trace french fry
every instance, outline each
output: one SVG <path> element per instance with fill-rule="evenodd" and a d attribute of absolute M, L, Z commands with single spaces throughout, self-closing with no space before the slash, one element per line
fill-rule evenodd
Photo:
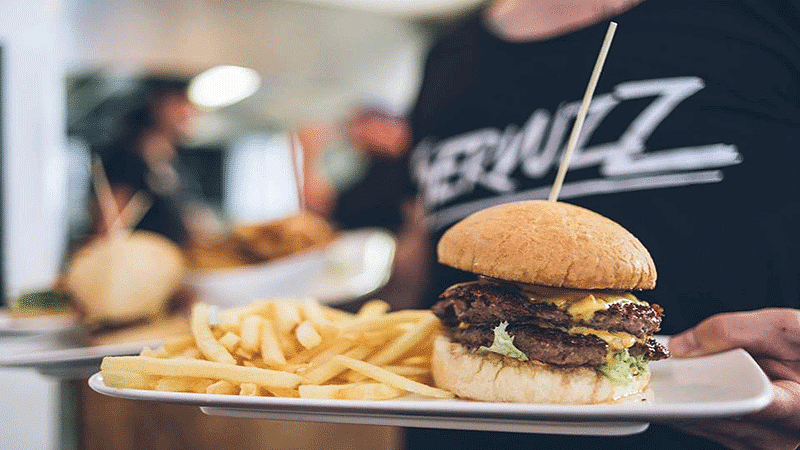
<path fill-rule="evenodd" d="M 409 379 L 377 366 L 342 355 L 337 355 L 332 358 L 332 362 L 338 363 L 350 369 L 375 380 L 405 391 L 411 392 L 426 396 L 438 398 L 454 398 L 453 394 L 447 391 L 423 384 Z"/>
<path fill-rule="evenodd" d="M 430 314 L 421 320 L 397 339 L 374 355 L 367 360 L 369 363 L 380 366 L 394 362 L 415 347 L 426 341 L 438 328 L 439 322 L 438 318 L 432 314 Z"/>
<path fill-rule="evenodd" d="M 345 333 L 350 332 L 362 332 L 374 329 L 390 327 L 405 322 L 414 322 L 419 320 L 430 313 L 426 311 L 405 310 L 389 313 L 381 316 L 358 318 L 353 320 L 349 323 L 342 326 L 341 331 Z"/>
<path fill-rule="evenodd" d="M 312 298 L 306 298 L 301 301 L 300 310 L 302 314 L 303 318 L 310 321 L 316 325 L 325 324 L 331 324 L 331 321 L 326 316 L 320 303 L 316 300 Z"/>
<path fill-rule="evenodd" d="M 175 358 L 184 359 L 200 359 L 202 356 L 198 348 L 192 347 L 188 348 L 178 355 L 175 356 Z"/>
<path fill-rule="evenodd" d="M 224 380 L 220 380 L 210 385 L 206 388 L 206 394 L 220 394 L 233 395 L 238 394 L 240 388 L 234 384 Z"/>
<path fill-rule="evenodd" d="M 253 315 L 264 316 L 268 317 L 271 316 L 273 311 L 274 311 L 273 300 L 269 299 L 258 299 L 252 301 L 247 307 L 248 315 Z"/>
<path fill-rule="evenodd" d="M 162 359 L 133 356 L 105 357 L 101 365 L 101 370 L 124 371 L 139 373 L 145 375 L 220 379 L 239 384 L 244 383 L 252 383 L 263 386 L 286 388 L 294 388 L 302 382 L 303 378 L 295 374 L 272 370 L 239 366 L 232 364 L 198 360 L 184 360 Z"/>
<path fill-rule="evenodd" d="M 144 375 L 133 371 L 117 370 L 108 370 L 103 372 L 103 381 L 108 386 L 117 388 L 140 389 L 152 389 L 157 381 L 157 377 Z"/>
<path fill-rule="evenodd" d="M 351 320 L 357 316 L 348 312 L 325 306 L 321 306 L 326 316 L 330 321 L 344 323 Z"/>
<path fill-rule="evenodd" d="M 279 331 L 285 333 L 290 333 L 301 321 L 300 314 L 297 301 L 285 299 L 275 300 L 274 306 L 276 326 Z"/>
<path fill-rule="evenodd" d="M 198 393 L 205 393 L 207 389 L 210 385 L 214 383 L 214 381 L 210 379 L 199 379 L 192 387 L 192 388 L 191 392 Z"/>
<path fill-rule="evenodd" d="M 355 384 L 333 385 L 319 386 L 321 385 L 299 385 L 298 391 L 300 398 L 320 399 L 334 399 L 353 400 L 357 399 L 372 400 L 382 400 L 399 397 L 403 394 L 403 391 L 388 385 L 381 383 L 359 383 Z"/>
<path fill-rule="evenodd" d="M 249 360 L 253 359 L 254 354 L 240 347 L 235 350 L 234 355 L 245 360 Z"/>
<path fill-rule="evenodd" d="M 264 389 L 274 396 L 279 397 L 287 397 L 298 398 L 299 394 L 296 389 L 280 388 L 268 387 Z"/>
<path fill-rule="evenodd" d="M 294 355 L 298 351 L 295 344 L 296 339 L 293 333 L 294 329 L 301 321 L 297 302 L 293 300 L 283 299 L 279 299 L 274 302 L 275 322 L 275 326 L 283 354 L 287 357 Z"/>
<path fill-rule="evenodd" d="M 392 365 L 388 366 L 383 366 L 383 368 L 398 375 L 406 377 L 420 377 L 429 375 L 432 371 L 427 367 L 420 367 L 397 365 L 399 366 Z"/>
<path fill-rule="evenodd" d="M 190 334 L 185 336 L 176 337 L 168 339 L 164 342 L 162 346 L 166 352 L 170 355 L 174 355 L 178 354 L 182 352 L 188 348 L 194 345 L 194 338 Z"/>
<path fill-rule="evenodd" d="M 313 324 L 315 329 L 322 336 L 327 339 L 334 338 L 338 333 L 338 328 L 326 317 L 325 313 L 320 304 L 317 300 L 308 298 L 310 299 L 304 299 L 301 304 L 301 310 L 305 319 Z"/>
<path fill-rule="evenodd" d="M 234 353 L 241 340 L 239 336 L 229 331 L 224 334 L 219 340 L 220 344 L 227 349 L 230 353 Z"/>
<path fill-rule="evenodd" d="M 214 339 L 219 340 L 227 331 L 221 328 L 216 325 L 209 325 L 210 330 L 212 335 Z"/>
<path fill-rule="evenodd" d="M 335 355 L 331 359 L 304 374 L 306 379 L 309 384 L 321 384 L 334 378 L 339 375 L 348 368 L 334 361 Z M 346 352 L 345 355 L 351 358 L 359 359 L 364 358 L 375 350 L 370 346 L 359 346 Z"/>
<path fill-rule="evenodd" d="M 336 399 L 339 391 L 344 388 L 353 386 L 351 383 L 346 385 L 302 385 L 298 386 L 298 391 L 300 398 L 319 399 Z"/>
<path fill-rule="evenodd" d="M 310 348 L 304 349 L 294 355 L 291 359 L 287 361 L 289 364 L 293 364 L 297 365 L 309 363 L 310 361 L 324 351 L 328 350 L 332 344 L 336 343 L 336 340 L 327 339 L 323 339 L 320 345 Z"/>
<path fill-rule="evenodd" d="M 311 351 L 318 351 L 315 355 L 311 356 L 307 361 L 300 360 L 299 354 L 289 362 L 298 363 L 308 362 L 313 365 L 318 365 L 330 359 L 334 355 L 343 353 L 355 345 L 354 344 L 353 340 L 341 337 L 329 342 L 331 343 L 327 347 L 323 345 L 316 347 Z"/>
<path fill-rule="evenodd" d="M 347 400 L 358 400 L 362 399 L 373 400 L 384 400 L 399 397 L 405 393 L 401 390 L 383 383 L 363 383 L 348 389 L 344 389 L 338 393 L 340 399 Z"/>
<path fill-rule="evenodd" d="M 159 391 L 184 392 L 191 392 L 204 393 L 206 390 L 213 382 L 208 379 L 202 379 L 183 377 L 165 377 L 157 381 L 152 389 Z"/>
<path fill-rule="evenodd" d="M 295 331 L 296 336 L 298 341 L 304 348 L 309 349 L 316 347 L 322 343 L 322 338 L 318 332 L 314 328 L 314 327 L 310 321 L 304 321 L 299 324 Z"/>
<path fill-rule="evenodd" d="M 423 378 L 429 376 L 431 372 L 429 368 L 425 367 L 403 366 L 381 366 L 385 369 L 391 372 L 404 377 L 413 379 L 416 378 Z M 357 372 L 349 371 L 342 376 L 349 383 L 356 383 L 361 382 L 367 379 L 367 377 Z"/>
<path fill-rule="evenodd" d="M 159 391 L 169 391 L 180 392 L 189 391 L 190 378 L 162 378 L 157 380 L 153 388 L 154 390 Z"/>
<path fill-rule="evenodd" d="M 219 312 L 217 316 L 217 325 L 220 329 L 231 332 L 236 334 L 240 333 L 241 321 L 245 312 L 241 309 L 227 309 Z"/>
<path fill-rule="evenodd" d="M 158 358 L 164 357 L 168 356 L 167 352 L 162 348 L 157 350 L 154 350 L 149 347 L 145 346 L 140 352 L 140 356 L 146 356 Z"/>
<path fill-rule="evenodd" d="M 376 317 L 381 316 L 385 314 L 390 310 L 390 306 L 387 302 L 378 299 L 374 299 L 367 302 L 359 309 L 357 317 L 359 318 Z"/>
<path fill-rule="evenodd" d="M 240 386 L 239 396 L 258 396 L 260 389 L 256 384 L 252 383 L 242 383 Z"/>
<path fill-rule="evenodd" d="M 249 315 L 243 319 L 241 327 L 241 338 L 240 345 L 242 349 L 250 353 L 255 353 L 259 351 L 261 346 L 260 344 L 261 330 L 263 320 L 260 316 L 254 315 Z"/>
<path fill-rule="evenodd" d="M 376 329 L 358 333 L 349 333 L 343 334 L 354 340 L 359 340 L 368 342 L 379 341 L 387 341 L 395 338 L 404 332 L 398 327 L 390 327 L 392 328 L 380 329 Z"/>
<path fill-rule="evenodd" d="M 261 354 L 264 363 L 268 365 L 278 365 L 286 363 L 286 359 L 277 336 L 273 322 L 269 321 L 265 321 L 262 325 L 261 336 L 260 340 Z"/>
<path fill-rule="evenodd" d="M 431 359 L 424 356 L 413 356 L 403 359 L 400 363 L 400 365 L 409 366 L 428 365 Z"/>
<path fill-rule="evenodd" d="M 201 303 L 196 303 L 192 308 L 190 322 L 190 326 L 197 346 L 203 356 L 210 360 L 235 365 L 237 360 L 215 339 L 209 327 L 208 306 Z"/>

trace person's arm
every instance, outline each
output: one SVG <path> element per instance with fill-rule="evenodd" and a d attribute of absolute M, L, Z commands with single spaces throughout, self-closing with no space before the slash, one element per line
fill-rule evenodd
<path fill-rule="evenodd" d="M 737 419 L 685 421 L 672 424 L 685 432 L 702 436 L 734 449 L 796 449 L 800 444 L 800 310 L 787 308 L 771 308 L 754 311 L 719 314 L 705 320 L 695 327 L 671 338 L 669 347 L 674 357 L 691 357 L 711 354 L 735 348 L 743 348 L 751 354 L 772 381 L 775 395 L 771 404 L 762 411 Z"/>

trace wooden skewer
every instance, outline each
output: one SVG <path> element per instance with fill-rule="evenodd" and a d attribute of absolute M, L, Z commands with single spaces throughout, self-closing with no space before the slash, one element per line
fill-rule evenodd
<path fill-rule="evenodd" d="M 101 161 L 96 155 L 93 159 L 92 179 L 102 218 L 106 226 L 108 233 L 112 230 L 119 217 L 119 210 Z"/>
<path fill-rule="evenodd" d="M 114 227 L 117 228 L 130 231 L 140 222 L 152 205 L 152 199 L 148 194 L 143 191 L 137 191 L 131 198 L 125 206 L 117 219 L 114 223 Z"/>
<path fill-rule="evenodd" d="M 616 22 L 610 22 L 609 26 L 585 93 L 577 115 L 575 121 L 568 143 L 561 161 L 557 175 L 548 198 L 549 201 L 556 201 L 560 193 L 568 166 L 575 146 L 581 131 L 601 72 L 617 26 Z"/>
<path fill-rule="evenodd" d="M 298 199 L 298 206 L 301 211 L 305 210 L 304 189 L 303 153 L 302 144 L 296 132 L 291 132 L 289 136 L 290 152 L 290 157 L 296 185 L 296 192 Z"/>

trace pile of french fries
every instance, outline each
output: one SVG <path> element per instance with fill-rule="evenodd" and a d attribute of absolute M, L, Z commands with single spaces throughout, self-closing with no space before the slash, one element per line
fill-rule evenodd
<path fill-rule="evenodd" d="M 232 395 L 293 397 L 317 399 L 361 399 L 378 400 L 396 398 L 410 393 L 437 398 L 453 398 L 452 393 L 431 386 L 430 359 L 433 340 L 439 329 L 438 319 L 428 311 L 416 310 L 389 312 L 389 305 L 381 300 L 368 301 L 355 315 L 322 305 L 314 300 L 270 299 L 254 301 L 250 305 L 216 312 L 201 302 L 193 306 L 190 319 L 191 335 L 170 339 L 157 349 L 144 348 L 139 356 L 104 358 L 101 368 L 105 384 L 112 387 Z"/>

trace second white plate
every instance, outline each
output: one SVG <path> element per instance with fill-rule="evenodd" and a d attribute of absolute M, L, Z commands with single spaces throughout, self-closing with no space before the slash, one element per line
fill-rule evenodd
<path fill-rule="evenodd" d="M 161 341 L 127 343 L 123 344 L 95 346 L 79 346 L 70 332 L 56 334 L 40 335 L 4 340 L 0 350 L 0 367 L 15 368 L 27 368 L 34 369 L 45 375 L 70 379 L 86 378 L 99 369 L 103 356 L 115 356 L 138 355 L 144 346 L 157 347 Z"/>
<path fill-rule="evenodd" d="M 0 336 L 14 336 L 38 334 L 48 334 L 66 332 L 76 327 L 77 319 L 75 315 L 65 314 L 33 316 L 25 317 L 14 317 L 9 314 L 7 309 L 0 307 Z"/>
<path fill-rule="evenodd" d="M 393 236 L 385 231 L 376 228 L 344 232 L 324 249 L 314 250 L 256 265 L 227 269 L 195 272 L 188 277 L 186 283 L 197 291 L 201 301 L 224 307 L 243 305 L 256 298 L 275 297 L 289 297 L 296 298 L 313 297 L 326 304 L 339 304 L 367 296 L 385 285 L 392 271 L 396 242 Z"/>

